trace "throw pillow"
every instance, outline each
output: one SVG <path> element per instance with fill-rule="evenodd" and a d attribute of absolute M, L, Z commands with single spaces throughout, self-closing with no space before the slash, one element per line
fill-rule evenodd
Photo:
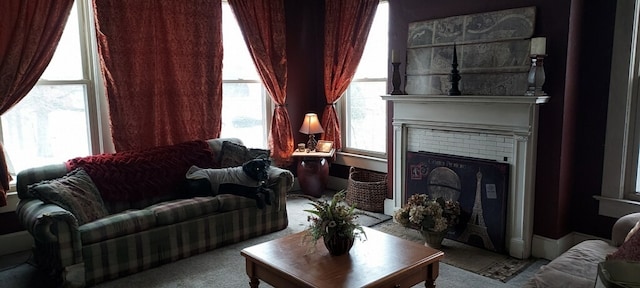
<path fill-rule="evenodd" d="M 270 155 L 270 150 L 261 149 L 255 148 L 248 148 L 243 145 L 228 141 L 223 141 L 222 148 L 220 154 L 220 167 L 222 168 L 242 166 L 246 162 L 250 160 L 258 158 L 269 159 Z"/>
<path fill-rule="evenodd" d="M 30 192 L 44 202 L 58 205 L 70 212 L 77 218 L 79 226 L 108 215 L 101 196 L 89 175 L 82 169 L 75 169 L 64 176 L 60 178 L 44 181 L 30 185 L 28 188 Z"/>
<path fill-rule="evenodd" d="M 629 240 L 633 234 L 634 235 L 640 228 L 640 219 L 630 231 L 625 238 L 625 242 Z"/>
<path fill-rule="evenodd" d="M 613 253 L 607 256 L 607 260 L 618 260 L 633 261 L 637 262 L 640 261 L 640 232 L 635 232 Z"/>

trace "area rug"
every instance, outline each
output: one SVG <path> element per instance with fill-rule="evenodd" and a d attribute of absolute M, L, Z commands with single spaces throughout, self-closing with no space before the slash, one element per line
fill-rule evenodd
<path fill-rule="evenodd" d="M 498 280 L 505 283 L 532 264 L 537 259 L 517 259 L 504 254 L 500 254 L 472 246 L 453 240 L 445 238 L 442 243 L 441 251 L 445 253 L 444 259 L 441 261 L 447 264 L 490 278 Z M 408 240 L 416 242 L 424 243 L 424 237 L 416 230 L 404 227 L 396 223 L 391 220 L 389 220 L 373 226 L 371 228 Z"/>

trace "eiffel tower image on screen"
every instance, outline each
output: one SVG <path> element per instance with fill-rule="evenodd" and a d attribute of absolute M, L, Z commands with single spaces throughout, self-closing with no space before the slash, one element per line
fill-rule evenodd
<path fill-rule="evenodd" d="M 472 210 L 472 214 L 467 224 L 465 229 L 458 239 L 458 240 L 463 242 L 468 243 L 470 235 L 474 235 L 481 238 L 485 249 L 496 250 L 488 234 L 487 228 L 484 221 L 483 214 L 481 198 L 481 184 L 482 174 L 479 170 L 476 174 L 476 192 L 474 205 Z"/>

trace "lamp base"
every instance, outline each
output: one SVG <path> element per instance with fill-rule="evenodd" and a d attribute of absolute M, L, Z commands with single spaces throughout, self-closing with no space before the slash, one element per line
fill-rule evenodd
<path fill-rule="evenodd" d="M 307 148 L 311 151 L 315 151 L 316 149 L 317 144 L 317 140 L 315 140 L 315 135 L 313 134 L 309 134 L 309 139 L 307 143 Z"/>

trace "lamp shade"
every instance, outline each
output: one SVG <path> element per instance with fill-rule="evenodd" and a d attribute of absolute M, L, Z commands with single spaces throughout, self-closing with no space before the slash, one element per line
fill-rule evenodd
<path fill-rule="evenodd" d="M 323 133 L 324 131 L 319 121 L 316 113 L 307 113 L 305 116 L 304 120 L 301 127 L 299 131 L 300 132 L 304 134 L 314 134 Z"/>

